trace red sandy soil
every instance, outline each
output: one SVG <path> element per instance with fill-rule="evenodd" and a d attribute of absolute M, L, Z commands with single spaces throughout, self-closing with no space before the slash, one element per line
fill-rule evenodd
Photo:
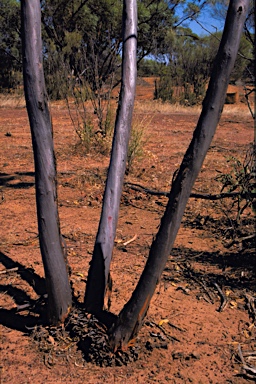
<path fill-rule="evenodd" d="M 25 108 L 6 108 L 0 109 L 0 183 L 1 214 L 0 261 L 0 274 L 0 330 L 1 346 L 0 365 L 1 383 L 132 383 L 193 383 L 197 384 L 218 383 L 244 384 L 253 381 L 243 369 L 238 351 L 239 345 L 245 356 L 255 354 L 255 318 L 248 303 L 248 294 L 255 298 L 255 257 L 252 246 L 238 241 L 232 244 L 228 235 L 226 214 L 231 216 L 228 201 L 213 201 L 191 198 L 189 202 L 173 249 L 137 340 L 136 349 L 139 358 L 124 365 L 103 367 L 87 361 L 80 348 L 77 338 L 58 328 L 58 338 L 48 329 L 40 328 L 40 319 L 36 309 L 44 304 L 45 287 L 37 233 L 33 159 L 29 126 Z M 102 197 L 109 156 L 93 153 L 88 155 L 77 145 L 78 141 L 67 112 L 61 102 L 51 106 L 58 171 L 59 210 L 62 234 L 66 240 L 75 299 L 82 303 L 88 269 L 100 215 Z M 153 190 L 169 191 L 174 171 L 178 168 L 192 135 L 199 115 L 198 109 L 170 110 L 159 103 L 136 103 L 135 121 L 144 127 L 144 155 L 134 163 L 132 171 L 126 178 L 126 183 L 137 183 Z M 138 280 L 146 260 L 153 237 L 156 233 L 167 199 L 163 197 L 149 195 L 141 191 L 136 191 L 126 184 L 124 188 L 112 265 L 113 290 L 111 312 L 118 314 L 130 296 Z M 226 160 L 233 156 L 243 161 L 249 144 L 253 142 L 253 121 L 244 103 L 225 108 L 210 149 L 194 188 L 194 193 L 220 193 L 221 184 L 214 179 L 221 173 L 230 173 L 230 164 Z M 253 213 L 249 210 L 244 213 L 241 237 L 252 233 Z M 219 311 L 221 300 L 215 282 L 229 300 L 223 311 Z M 145 92 L 145 87 L 137 91 L 138 97 Z"/>

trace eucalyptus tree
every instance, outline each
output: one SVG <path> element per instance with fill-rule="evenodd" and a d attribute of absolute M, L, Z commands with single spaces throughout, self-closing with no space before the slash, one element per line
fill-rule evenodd
<path fill-rule="evenodd" d="M 155 97 L 160 98 L 164 101 L 177 102 L 188 105 L 198 104 L 202 102 L 203 97 L 205 94 L 206 87 L 211 71 L 213 62 L 217 52 L 218 46 L 218 40 L 208 36 L 200 37 L 194 33 L 188 28 L 178 27 L 174 37 L 172 37 L 166 52 L 166 57 L 168 57 L 168 61 L 167 65 L 163 67 L 163 71 L 156 85 L 156 92 Z M 217 36 L 222 36 L 219 32 Z M 178 92 L 174 93 L 175 88 Z"/>
<path fill-rule="evenodd" d="M 92 259 L 89 271 L 85 299 L 85 305 L 88 311 L 98 314 L 103 310 L 104 304 L 104 298 L 110 277 L 109 273 L 118 218 L 122 188 L 126 166 L 129 139 L 130 135 L 136 86 L 137 68 L 136 60 L 137 48 L 137 7 L 136 0 L 124 0 L 123 15 L 123 27 L 122 78 L 119 105 L 117 113 L 111 156 L 103 201 L 101 216 Z"/>
<path fill-rule="evenodd" d="M 172 184 L 166 209 L 161 221 L 158 233 L 153 241 L 144 270 L 130 300 L 126 304 L 109 331 L 111 345 L 114 351 L 127 348 L 130 342 L 135 338 L 141 327 L 152 297 L 174 243 L 191 190 L 205 158 L 222 112 L 229 79 L 236 57 L 245 19 L 249 9 L 249 0 L 231 0 L 219 49 L 215 60 L 209 85 L 203 104 L 202 111 L 191 142 L 185 154 L 177 175 Z M 52 323 L 63 321 L 71 306 L 71 292 L 61 242 L 57 204 L 56 174 L 51 121 L 47 103 L 47 96 L 45 88 L 42 58 L 40 0 L 30 2 L 21 0 L 24 84 L 27 107 L 31 129 L 35 163 L 37 212 L 40 245 L 45 271 L 49 301 L 49 318 Z M 87 284 L 85 298 L 85 306 L 88 311 L 100 315 L 104 308 L 104 300 L 109 278 L 109 270 L 113 248 L 126 160 L 136 84 L 137 9 L 136 0 L 123 0 L 122 83 L 112 148 L 111 158 L 103 201 L 102 212 Z"/>
<path fill-rule="evenodd" d="M 176 177 L 173 182 L 165 212 L 161 220 L 159 230 L 152 244 L 145 267 L 131 298 L 120 312 L 119 316 L 110 333 L 110 343 L 114 351 L 118 349 L 125 350 L 136 336 L 141 327 L 152 297 L 170 253 L 180 226 L 183 214 L 194 183 L 201 168 L 205 157 L 210 145 L 220 118 L 223 107 L 230 74 L 234 65 L 237 54 L 245 20 L 248 12 L 249 4 L 249 0 L 231 0 L 229 6 L 224 29 L 218 52 L 215 60 L 209 85 L 203 104 L 203 108 L 191 142 L 186 152 Z"/>
<path fill-rule="evenodd" d="M 51 118 L 48 106 L 48 99 L 45 86 L 43 66 L 41 28 L 41 15 L 40 0 L 35 0 L 31 1 L 21 0 L 22 41 L 23 72 L 24 82 L 24 88 L 28 115 L 30 124 L 34 157 L 37 213 L 40 248 L 45 272 L 46 284 L 48 296 L 48 319 L 50 323 L 57 324 L 64 321 L 72 305 L 72 299 L 66 264 L 63 251 L 59 222 L 58 210 L 56 168 L 53 141 L 53 136 Z"/>

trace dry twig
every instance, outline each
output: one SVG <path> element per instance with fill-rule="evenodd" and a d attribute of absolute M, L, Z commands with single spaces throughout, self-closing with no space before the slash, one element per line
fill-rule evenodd
<path fill-rule="evenodd" d="M 228 301 L 225 295 L 217 283 L 214 283 L 214 285 L 216 288 L 221 298 L 221 302 L 220 306 L 218 310 L 218 312 L 222 312 L 224 310 L 228 303 Z"/>
<path fill-rule="evenodd" d="M 3 270 L 0 271 L 0 274 L 5 274 L 18 271 L 19 267 L 14 267 L 16 268 L 12 268 Z"/>
<path fill-rule="evenodd" d="M 238 348 L 238 353 L 241 360 L 243 367 L 244 372 L 245 370 L 245 375 L 249 378 L 255 379 L 256 377 L 256 367 L 249 366 L 246 362 L 241 349 L 241 345 L 239 343 Z"/>
<path fill-rule="evenodd" d="M 249 313 L 252 317 L 254 323 L 256 320 L 256 298 L 251 295 L 250 295 L 247 293 L 244 294 L 244 295 L 247 301 L 247 305 L 248 307 Z"/>
<path fill-rule="evenodd" d="M 126 246 L 135 240 L 136 240 L 137 236 L 137 234 L 135 234 L 134 237 L 122 244 L 125 246 Z"/>

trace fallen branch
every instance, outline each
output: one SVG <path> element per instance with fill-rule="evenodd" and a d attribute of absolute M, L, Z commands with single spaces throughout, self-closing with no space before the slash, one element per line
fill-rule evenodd
<path fill-rule="evenodd" d="M 195 198 L 214 201 L 215 200 L 220 200 L 224 198 L 230 198 L 234 197 L 239 196 L 243 198 L 254 197 L 256 197 L 256 193 L 250 193 L 230 192 L 226 192 L 228 193 L 212 194 L 208 194 L 192 193 L 190 194 L 190 198 Z M 169 192 L 160 191 L 156 191 L 140 185 L 140 184 L 126 182 L 125 185 L 134 190 L 155 196 L 160 196 L 169 197 Z"/>
<path fill-rule="evenodd" d="M 252 234 L 244 237 L 238 238 L 236 238 L 229 242 L 224 246 L 227 248 L 231 248 L 233 245 L 238 244 L 243 245 L 243 243 L 249 240 L 251 240 L 255 238 L 256 236 L 256 234 Z"/>

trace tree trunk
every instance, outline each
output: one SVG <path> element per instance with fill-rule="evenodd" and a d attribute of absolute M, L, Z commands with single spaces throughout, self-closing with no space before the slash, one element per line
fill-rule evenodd
<path fill-rule="evenodd" d="M 177 176 L 173 183 L 170 194 L 165 213 L 161 221 L 160 227 L 155 239 L 152 244 L 147 262 L 144 270 L 136 288 L 130 300 L 124 307 L 119 316 L 116 324 L 111 331 L 110 342 L 114 350 L 121 349 L 126 349 L 130 342 L 137 334 L 148 309 L 151 299 L 166 263 L 179 229 L 184 211 L 194 183 L 199 172 L 213 137 L 220 118 L 223 107 L 230 74 L 236 58 L 245 19 L 249 5 L 249 0 L 234 0 L 230 2 L 223 34 L 219 49 L 215 61 L 212 74 L 206 96 L 203 102 L 203 108 L 191 142 L 187 150 L 181 165 Z"/>
<path fill-rule="evenodd" d="M 88 275 L 85 298 L 85 306 L 88 311 L 92 313 L 97 313 L 101 312 L 104 306 L 104 301 L 105 293 L 109 278 L 109 273 L 119 212 L 120 201 L 126 165 L 129 138 L 130 134 L 136 87 L 137 67 L 136 61 L 137 39 L 137 7 L 136 0 L 123 0 L 123 42 L 122 65 L 122 78 L 119 105 L 117 112 L 111 157 L 106 184 L 100 221 L 92 259 Z"/>
<path fill-rule="evenodd" d="M 21 5 L 23 64 L 23 72 L 25 96 L 31 131 L 34 155 L 37 213 L 40 246 L 45 272 L 46 283 L 48 296 L 48 316 L 50 323 L 55 324 L 62 322 L 67 315 L 72 303 L 71 289 L 69 283 L 67 270 L 63 252 L 59 223 L 57 200 L 57 193 L 56 170 L 51 119 L 48 107 L 48 102 L 44 78 L 42 52 L 41 27 L 41 15 L 40 0 L 36 0 L 30 1 L 22 0 Z"/>

